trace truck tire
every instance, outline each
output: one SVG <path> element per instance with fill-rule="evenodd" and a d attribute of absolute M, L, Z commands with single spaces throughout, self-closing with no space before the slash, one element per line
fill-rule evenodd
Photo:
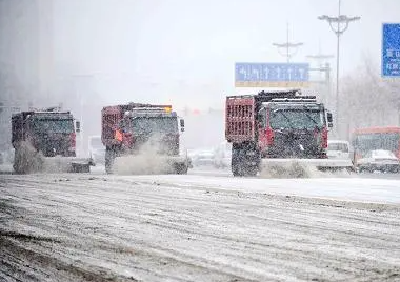
<path fill-rule="evenodd" d="M 234 177 L 240 177 L 244 176 L 242 174 L 240 159 L 240 149 L 239 144 L 235 144 L 235 142 L 232 147 L 232 162 L 231 168 L 232 166 L 232 172 Z"/>
<path fill-rule="evenodd" d="M 250 166 L 248 167 L 247 168 L 246 175 L 249 176 L 253 177 L 257 176 L 259 168 L 258 170 L 258 166 Z"/>
<path fill-rule="evenodd" d="M 106 147 L 105 158 L 105 170 L 106 174 L 112 174 L 113 172 L 113 166 L 116 154 L 113 148 Z"/>
<path fill-rule="evenodd" d="M 243 169 L 241 165 L 241 162 L 237 159 L 232 159 L 232 172 L 234 177 L 242 177 L 244 176 Z"/>
<path fill-rule="evenodd" d="M 177 166 L 176 164 L 175 170 L 176 174 L 181 175 L 186 175 L 188 170 L 188 166 L 184 164 L 178 164 Z"/>
<path fill-rule="evenodd" d="M 19 148 L 15 148 L 15 153 L 13 166 L 15 174 L 24 174 L 23 171 L 21 164 L 21 160 L 22 160 L 21 156 L 21 152 Z"/>
<path fill-rule="evenodd" d="M 250 144 L 234 144 L 232 150 L 232 172 L 235 177 L 245 177 L 249 176 L 253 177 L 257 175 L 259 170 L 260 154 L 255 148 L 254 144 L 248 143 Z M 258 164 L 250 164 L 255 162 Z"/>

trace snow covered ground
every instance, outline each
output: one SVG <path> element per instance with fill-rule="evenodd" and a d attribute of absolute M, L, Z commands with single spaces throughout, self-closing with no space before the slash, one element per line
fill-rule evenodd
<path fill-rule="evenodd" d="M 400 208 L 399 204 L 400 182 L 396 180 L 335 179 L 331 178 L 290 180 L 252 179 L 236 179 L 229 176 L 188 175 L 184 176 L 136 176 L 70 175 L 32 175 L 26 176 L 0 175 L 0 281 L 233 281 L 400 281 Z M 361 201 L 381 202 L 375 204 Z"/>
<path fill-rule="evenodd" d="M 391 203 L 395 203 L 400 204 L 400 180 L 376 179 L 352 178 L 326 178 L 304 179 L 271 179 L 222 177 L 190 175 L 186 176 L 170 175 L 165 175 L 161 176 L 149 176 L 125 177 L 128 179 L 133 179 L 142 183 L 157 183 L 166 186 L 186 187 L 190 189 L 194 187 L 211 191 L 222 191 L 226 193 L 234 193 L 286 195 L 306 197 L 316 197 L 340 200 Z"/>

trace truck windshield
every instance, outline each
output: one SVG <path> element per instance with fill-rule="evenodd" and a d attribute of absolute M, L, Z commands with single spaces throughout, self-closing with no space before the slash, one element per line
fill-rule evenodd
<path fill-rule="evenodd" d="M 175 134 L 179 133 L 178 132 L 177 118 L 153 117 L 141 117 L 132 119 L 132 128 L 135 133 L 140 134 L 145 134 L 160 133 L 167 134 L 165 133 Z"/>
<path fill-rule="evenodd" d="M 324 125 L 323 121 L 324 121 L 322 112 L 317 108 L 309 109 L 311 108 L 280 108 L 276 109 L 271 109 L 269 119 L 269 123 L 271 127 L 275 129 L 280 128 L 298 128 L 296 129 L 309 128 L 321 127 Z"/>
<path fill-rule="evenodd" d="M 70 134 L 74 133 L 74 123 L 72 119 L 36 119 L 34 122 L 34 129 L 39 132 L 41 133 Z"/>

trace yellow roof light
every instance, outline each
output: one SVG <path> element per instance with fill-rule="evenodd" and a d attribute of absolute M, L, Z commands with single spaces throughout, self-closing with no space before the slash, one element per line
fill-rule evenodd
<path fill-rule="evenodd" d="M 169 114 L 170 113 L 172 113 L 172 107 L 165 107 L 164 110 L 165 108 L 165 112 Z"/>

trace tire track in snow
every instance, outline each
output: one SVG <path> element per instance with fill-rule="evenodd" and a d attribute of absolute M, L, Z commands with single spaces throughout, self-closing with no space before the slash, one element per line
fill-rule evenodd
<path fill-rule="evenodd" d="M 37 209 L 54 203 L 55 199 L 60 206 L 57 215 L 68 219 L 62 233 L 70 229 L 69 237 L 82 241 L 77 248 L 94 241 L 103 241 L 100 246 L 114 242 L 125 247 L 136 243 L 146 250 L 155 249 L 159 257 L 171 257 L 183 264 L 187 261 L 211 270 L 217 275 L 216 268 L 229 277 L 239 276 L 243 279 L 267 280 L 309 280 L 313 278 L 323 278 L 329 281 L 336 281 L 350 279 L 354 281 L 378 280 L 387 276 L 398 274 L 398 252 L 392 250 L 397 245 L 394 234 L 399 234 L 399 226 L 392 221 L 399 218 L 398 211 L 369 212 L 370 206 L 364 204 L 364 209 L 360 209 L 326 206 L 318 206 L 316 199 L 312 204 L 296 202 L 292 199 L 283 200 L 282 197 L 253 197 L 221 192 L 208 194 L 204 189 L 176 188 L 158 186 L 113 178 L 108 181 L 99 179 L 85 180 L 81 183 L 76 183 L 80 178 L 71 177 L 71 181 L 62 181 L 54 185 L 54 180 L 50 176 L 45 179 L 36 176 L 20 179 L 25 186 L 18 188 L 29 195 L 34 199 L 8 190 L 6 191 L 21 201 L 18 205 L 27 205 L 34 210 L 40 211 L 39 217 L 46 214 L 46 209 Z M 102 236 L 86 234 L 79 226 L 87 225 L 97 219 Z M 126 225 L 116 233 L 113 221 L 119 221 Z M 41 222 L 42 228 L 51 230 L 51 215 L 48 222 Z M 106 252 L 103 257 L 111 260 L 114 254 Z M 126 266 L 129 266 L 129 257 L 122 256 Z M 368 229 L 373 235 L 360 237 Z M 80 210 L 82 214 L 78 217 L 71 214 Z M 376 226 L 370 226 L 371 222 L 382 222 Z M 86 254 L 96 255 L 94 251 L 88 250 Z M 40 196 L 46 193 L 46 199 Z M 192 238 L 188 240 L 188 233 Z M 85 252 L 79 254 L 84 257 Z"/>

